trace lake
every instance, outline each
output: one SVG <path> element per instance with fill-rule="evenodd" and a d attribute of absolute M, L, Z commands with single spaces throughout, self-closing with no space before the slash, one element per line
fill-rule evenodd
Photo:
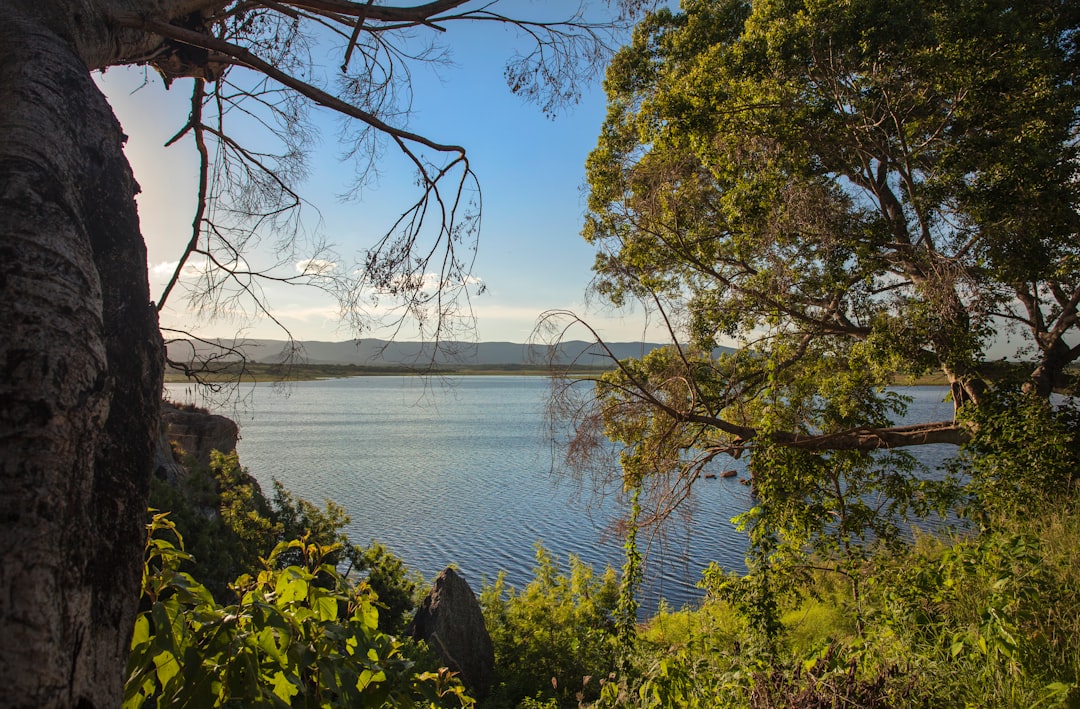
<path fill-rule="evenodd" d="M 328 498 L 344 506 L 352 520 L 346 531 L 355 543 L 381 542 L 429 580 L 449 564 L 454 564 L 476 591 L 502 569 L 511 585 L 520 588 L 531 579 L 536 543 L 541 543 L 562 562 L 573 553 L 600 572 L 608 564 L 618 569 L 622 563 L 622 540 L 607 533 L 608 525 L 622 513 L 614 499 L 598 500 L 552 475 L 553 454 L 544 413 L 549 380 L 536 376 L 473 376 L 444 379 L 391 376 L 370 376 L 296 383 L 285 389 L 267 384 L 243 386 L 240 405 L 212 406 L 187 385 L 166 385 L 173 399 L 203 405 L 236 420 L 241 428 L 240 461 L 271 495 L 274 478 L 295 494 L 320 504 Z M 733 479 L 702 480 L 695 490 L 691 530 L 671 530 L 664 539 L 641 540 L 642 547 L 649 543 L 646 579 L 641 595 L 642 611 L 653 613 L 661 597 L 676 608 L 701 596 L 694 585 L 710 560 L 737 571 L 744 570 L 745 539 L 729 521 L 752 505 L 748 487 Z M 908 420 L 939 420 L 951 416 L 951 404 L 941 402 L 948 390 L 940 387 L 911 387 L 901 390 L 913 398 Z M 925 462 L 934 466 L 954 449 L 935 445 L 919 455 Z M 731 461 L 731 466 L 745 476 L 745 462 Z"/>

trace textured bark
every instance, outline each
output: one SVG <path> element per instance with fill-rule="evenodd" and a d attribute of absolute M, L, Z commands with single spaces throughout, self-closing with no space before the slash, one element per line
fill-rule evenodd
<path fill-rule="evenodd" d="M 769 439 L 774 443 L 808 451 L 826 451 L 849 450 L 871 451 L 886 448 L 897 448 L 935 444 L 961 445 L 969 439 L 970 431 L 954 421 L 942 421 L 885 428 L 856 428 L 829 434 L 805 435 L 788 432 L 773 432 Z M 674 419 L 710 426 L 738 437 L 738 441 L 729 448 L 724 448 L 722 452 L 739 455 L 748 448 L 747 443 L 760 437 L 760 432 L 755 428 L 731 423 L 721 418 L 698 414 L 684 414 L 673 408 L 665 408 L 665 412 Z M 650 404 L 659 405 L 656 400 L 651 400 Z"/>
<path fill-rule="evenodd" d="M 162 374 L 162 346 L 146 278 L 146 258 L 133 197 L 137 188 L 122 151 L 123 135 L 106 101 L 94 85 L 75 39 L 84 28 L 100 34 L 100 26 L 78 13 L 90 3 L 38 3 L 42 8 L 65 6 L 83 23 L 58 29 L 58 12 L 45 19 L 28 11 L 29 3 L 11 2 L 0 25 L 0 599 L 0 681 L 8 707 L 117 706 L 120 701 L 127 648 L 137 602 L 145 508 L 153 456 Z"/>
<path fill-rule="evenodd" d="M 1073 378 L 1069 375 L 1068 368 L 1080 355 L 1080 344 L 1070 348 L 1059 336 L 1044 350 L 1040 362 L 1025 384 L 1024 391 L 1048 398 L 1052 392 L 1066 393 L 1071 391 L 1074 385 Z"/>

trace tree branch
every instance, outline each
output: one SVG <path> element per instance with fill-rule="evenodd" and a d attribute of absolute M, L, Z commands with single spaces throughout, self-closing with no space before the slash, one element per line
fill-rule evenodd
<path fill-rule="evenodd" d="M 157 311 L 161 312 L 180 277 L 181 273 L 191 254 L 196 250 L 202 230 L 202 224 L 207 202 L 209 163 L 209 154 L 205 143 L 202 122 L 203 99 L 205 95 L 205 81 L 196 78 L 191 99 L 191 111 L 187 127 L 169 142 L 175 141 L 187 129 L 193 130 L 197 149 L 200 158 L 199 171 L 199 180 L 195 214 L 192 221 L 192 235 L 169 281 L 166 285 L 157 303 Z"/>
<path fill-rule="evenodd" d="M 406 22 L 424 24 L 430 24 L 431 18 L 465 4 L 470 0 L 440 0 L 413 7 L 404 7 L 375 5 L 368 3 L 349 2 L 345 0 L 288 0 L 288 5 L 320 13 L 330 13 L 347 17 L 364 17 L 384 22 Z"/>
<path fill-rule="evenodd" d="M 386 134 L 442 152 L 465 153 L 465 149 L 460 146 L 437 143 L 423 136 L 389 125 L 376 116 L 365 111 L 282 71 L 260 58 L 247 49 L 197 31 L 187 29 L 156 20 L 128 14 L 112 16 L 113 21 L 122 26 L 141 29 L 194 46 L 220 53 L 237 64 L 256 70 L 301 94 L 317 104 L 358 120 Z"/>

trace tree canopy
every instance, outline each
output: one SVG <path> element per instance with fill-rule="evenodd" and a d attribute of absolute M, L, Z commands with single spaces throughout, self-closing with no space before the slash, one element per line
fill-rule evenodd
<path fill-rule="evenodd" d="M 686 0 L 678 12 L 661 8 L 638 25 L 631 44 L 618 52 L 607 72 L 608 114 L 588 163 L 588 208 L 583 236 L 597 247 L 595 291 L 615 305 L 641 301 L 666 323 L 675 344 L 637 360 L 624 360 L 589 393 L 570 381 L 555 409 L 575 422 L 571 467 L 590 467 L 583 451 L 604 449 L 604 434 L 623 445 L 622 480 L 626 486 L 657 485 L 657 511 L 683 498 L 709 462 L 750 451 L 759 492 L 764 492 L 766 466 L 787 471 L 775 494 L 787 498 L 836 474 L 836 489 L 869 491 L 836 470 L 875 468 L 876 489 L 900 484 L 883 461 L 859 453 L 932 443 L 963 444 L 977 428 L 975 412 L 1012 384 L 1042 400 L 1069 387 L 1071 367 L 1080 355 L 1080 161 L 1080 9 L 1070 2 L 814 0 Z M 905 423 L 905 399 L 886 387 L 900 375 L 936 375 L 949 383 L 959 419 Z M 988 361 L 1004 352 L 1018 357 L 1016 366 Z M 897 457 L 891 470 L 910 467 Z"/>

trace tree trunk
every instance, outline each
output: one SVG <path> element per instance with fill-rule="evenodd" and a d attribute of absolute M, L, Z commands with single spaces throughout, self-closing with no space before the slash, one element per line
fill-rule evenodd
<path fill-rule="evenodd" d="M 1075 359 L 1075 352 L 1061 338 L 1055 338 L 1050 346 L 1045 347 L 1039 363 L 1023 386 L 1023 390 L 1028 393 L 1033 393 L 1040 397 L 1047 398 L 1055 391 L 1066 391 L 1070 386 L 1070 379 L 1067 375 L 1067 368 Z"/>
<path fill-rule="evenodd" d="M 75 48 L 73 37 L 29 16 L 17 2 L 6 5 L 0 29 L 0 578 L 0 684 L 8 707 L 114 707 L 120 703 L 127 649 L 138 597 L 143 529 L 162 382 L 162 344 L 147 284 L 146 257 L 133 196 L 138 189 L 122 151 L 123 134 Z"/>

